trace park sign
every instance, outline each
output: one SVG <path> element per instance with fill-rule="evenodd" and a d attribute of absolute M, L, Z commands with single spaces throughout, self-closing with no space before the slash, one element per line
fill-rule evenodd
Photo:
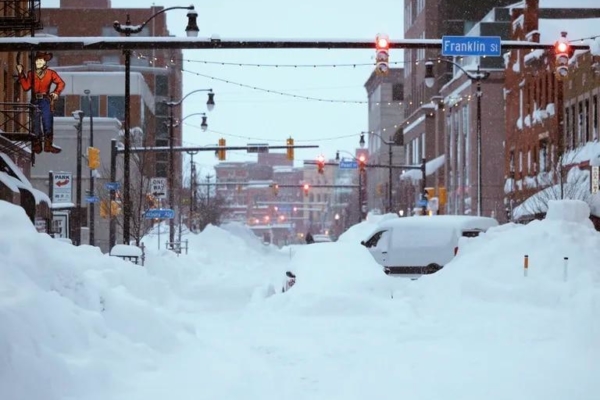
<path fill-rule="evenodd" d="M 501 56 L 501 37 L 497 36 L 442 36 L 442 56 Z"/>

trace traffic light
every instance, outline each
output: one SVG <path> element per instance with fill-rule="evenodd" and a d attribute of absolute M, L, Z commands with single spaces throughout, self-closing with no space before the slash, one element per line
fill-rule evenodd
<path fill-rule="evenodd" d="M 273 192 L 274 196 L 278 196 L 279 190 L 279 185 L 277 184 L 275 184 L 271 187 L 273 188 Z"/>
<path fill-rule="evenodd" d="M 376 68 L 375 70 L 377 75 L 387 75 L 389 71 L 389 40 L 388 36 L 383 34 L 379 34 L 376 38 Z"/>
<path fill-rule="evenodd" d="M 560 38 L 556 41 L 554 45 L 555 63 L 555 74 L 557 79 L 561 80 L 567 77 L 568 73 L 568 68 L 569 60 L 573 55 L 574 51 L 571 47 L 569 42 L 566 37 L 567 33 L 563 31 Z"/>
<path fill-rule="evenodd" d="M 222 161 L 226 160 L 226 150 L 223 148 L 218 150 L 217 151 L 217 155 L 219 160 Z M 224 147 L 226 146 L 226 141 L 224 138 L 220 138 L 218 142 L 219 147 Z"/>
<path fill-rule="evenodd" d="M 121 207 L 120 207 L 119 203 L 113 200 L 114 201 L 111 201 L 110 213 L 112 217 L 120 215 L 121 211 Z"/>
<path fill-rule="evenodd" d="M 294 148 L 292 147 L 288 147 L 287 150 L 287 159 L 290 160 L 294 160 Z M 286 141 L 286 145 L 289 146 L 294 146 L 294 139 L 290 137 Z"/>
<path fill-rule="evenodd" d="M 361 172 L 364 172 L 366 167 L 366 156 L 363 154 L 362 153 L 359 157 L 358 162 L 359 160 L 359 168 Z"/>
<path fill-rule="evenodd" d="M 309 184 L 305 183 L 303 186 L 304 195 L 307 196 L 308 196 L 310 187 Z"/>
<path fill-rule="evenodd" d="M 118 202 L 114 201 L 110 202 L 110 208 L 109 205 L 109 200 L 102 200 L 100 204 L 100 214 L 101 218 L 106 218 L 118 216 L 121 212 L 121 208 Z"/>
<path fill-rule="evenodd" d="M 98 148 L 92 147 L 88 147 L 87 152 L 88 150 L 88 167 L 93 170 L 99 168 L 100 166 L 100 151 Z"/>
<path fill-rule="evenodd" d="M 317 165 L 319 175 L 324 173 L 325 162 L 325 158 L 323 155 L 319 155 L 317 158 Z"/>

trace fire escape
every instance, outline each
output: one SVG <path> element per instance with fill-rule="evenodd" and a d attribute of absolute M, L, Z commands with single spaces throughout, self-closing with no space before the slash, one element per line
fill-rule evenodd
<path fill-rule="evenodd" d="M 33 137 L 32 130 L 32 120 L 34 105 L 20 98 L 21 91 L 20 86 L 16 78 L 15 64 L 22 64 L 26 67 L 30 64 L 31 54 L 18 52 L 20 53 L 8 55 L 8 60 L 15 60 L 8 63 L 10 69 L 3 69 L 3 87 L 0 87 L 0 152 L 22 156 L 30 153 L 32 165 L 35 160 L 33 153 L 29 151 Z M 0 0 L 0 37 L 34 36 L 36 30 L 42 29 L 41 16 L 41 0 Z"/>

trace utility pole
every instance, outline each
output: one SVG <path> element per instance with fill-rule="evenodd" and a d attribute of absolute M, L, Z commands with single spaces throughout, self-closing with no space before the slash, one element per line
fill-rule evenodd
<path fill-rule="evenodd" d="M 186 153 L 190 155 L 190 197 L 189 218 L 188 222 L 190 226 L 190 230 L 194 232 L 194 217 L 196 208 L 196 204 L 197 186 L 197 178 L 196 167 L 194 163 L 194 155 L 198 153 L 198 151 L 190 151 Z"/>
<path fill-rule="evenodd" d="M 89 243 L 91 246 L 95 246 L 95 204 L 92 200 L 89 205 L 89 225 Z M 85 89 L 83 93 L 87 96 L 89 109 L 90 129 L 89 146 L 94 147 L 93 117 L 93 107 L 92 100 L 89 89 Z M 94 176 L 95 172 L 91 167 L 89 170 L 89 191 L 91 197 L 95 197 L 95 180 Z"/>
<path fill-rule="evenodd" d="M 75 227 L 76 230 L 75 235 L 75 239 L 77 246 L 81 245 L 82 210 L 81 202 L 82 198 L 82 128 L 84 112 L 79 110 L 73 112 L 73 116 L 78 121 L 75 127 L 77 130 L 77 147 L 76 182 L 77 187 L 76 198 L 76 207 L 77 223 Z"/>

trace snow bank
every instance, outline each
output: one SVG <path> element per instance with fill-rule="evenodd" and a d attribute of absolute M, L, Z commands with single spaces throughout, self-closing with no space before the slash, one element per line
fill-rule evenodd
<path fill-rule="evenodd" d="M 179 340 L 185 332 L 194 332 L 192 327 L 178 318 L 172 295 L 164 283 L 149 276 L 146 270 L 123 260 L 103 254 L 96 248 L 85 246 L 76 247 L 37 232 L 22 209 L 4 201 L 0 201 L 0 324 L 0 398 L 9 400 L 91 398 L 88 393 L 97 393 L 100 397 L 110 388 L 117 388 L 127 383 L 120 379 L 125 371 L 152 367 L 157 354 L 171 351 L 179 346 Z"/>

